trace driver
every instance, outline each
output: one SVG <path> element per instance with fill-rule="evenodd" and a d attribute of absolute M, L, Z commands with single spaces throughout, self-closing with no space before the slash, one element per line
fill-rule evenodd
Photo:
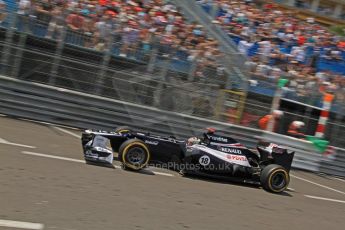
<path fill-rule="evenodd" d="M 202 134 L 202 138 L 194 137 L 190 137 L 187 141 L 187 146 L 191 146 L 196 144 L 200 144 L 202 142 L 207 142 L 208 138 L 207 135 L 211 135 L 214 134 L 215 130 L 214 128 L 208 128 L 205 130 L 207 131 Z"/>
<path fill-rule="evenodd" d="M 200 144 L 201 142 L 201 140 L 199 138 L 195 137 L 190 137 L 187 141 L 187 146 L 191 146 L 196 144 Z"/>

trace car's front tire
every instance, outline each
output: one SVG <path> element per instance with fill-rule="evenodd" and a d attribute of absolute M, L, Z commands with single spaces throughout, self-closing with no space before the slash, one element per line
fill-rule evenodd
<path fill-rule="evenodd" d="M 260 181 L 263 188 L 267 191 L 274 193 L 280 193 L 287 189 L 288 186 L 290 181 L 290 177 L 288 171 L 283 167 L 279 165 L 274 164 L 270 164 L 263 169 L 260 176 Z"/>
<path fill-rule="evenodd" d="M 138 139 L 129 139 L 121 144 L 119 151 L 118 159 L 122 162 L 123 168 L 127 169 L 131 169 L 137 171 L 147 166 L 148 163 L 150 159 L 150 152 L 146 144 L 142 141 Z"/>

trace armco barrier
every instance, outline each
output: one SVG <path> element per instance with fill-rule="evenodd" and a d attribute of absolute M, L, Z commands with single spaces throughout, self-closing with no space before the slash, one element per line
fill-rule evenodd
<path fill-rule="evenodd" d="M 317 152 L 313 147 L 311 143 L 307 141 L 302 140 L 298 140 L 292 137 L 287 136 L 269 132 L 263 132 L 262 138 L 270 141 L 280 145 L 287 146 L 291 150 L 295 151 L 295 155 L 292 167 L 306 170 L 315 172 L 319 172 L 320 167 L 322 159 L 322 154 Z M 344 166 L 345 168 L 345 163 Z"/>
<path fill-rule="evenodd" d="M 337 175 L 343 177 L 345 177 L 345 149 L 335 148 L 334 149 L 334 153 L 332 153 L 328 156 L 324 154 L 321 162 L 319 171 L 326 174 L 330 174 Z"/>
<path fill-rule="evenodd" d="M 210 120 L 177 113 L 164 111 L 154 108 L 133 104 L 126 102 L 96 96 L 92 96 L 87 94 L 59 88 L 24 81 L 6 77 L 0 77 L 0 113 L 21 117 L 40 120 L 81 128 L 87 128 L 113 130 L 116 126 L 123 125 L 128 125 L 139 129 L 166 135 L 172 135 L 183 138 L 194 135 L 201 131 L 206 127 L 211 126 L 220 129 L 226 134 L 234 135 L 238 140 L 249 146 L 254 147 L 257 140 L 255 137 L 261 136 L 261 131 L 254 129 L 241 127 Z"/>
<path fill-rule="evenodd" d="M 73 91 L 25 81 L 0 76 L 0 113 L 20 117 L 38 120 L 75 127 L 83 129 L 87 128 L 112 130 L 117 126 L 124 125 L 128 125 L 137 129 L 164 135 L 173 135 L 177 137 L 184 138 L 195 135 L 200 132 L 206 127 L 212 127 L 234 137 L 245 145 L 254 148 L 258 140 L 260 139 L 283 145 L 296 152 L 293 167 L 295 168 L 341 176 L 345 176 L 345 150 L 336 148 L 336 153 L 335 158 L 330 159 L 315 151 L 311 143 L 282 135 L 229 124 L 172 112 L 165 111 L 154 108 L 142 106 L 112 99 L 95 96 Z"/>

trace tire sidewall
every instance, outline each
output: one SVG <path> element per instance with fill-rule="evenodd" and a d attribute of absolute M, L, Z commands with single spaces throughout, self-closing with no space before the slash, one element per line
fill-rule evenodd
<path fill-rule="evenodd" d="M 288 171 L 286 169 L 279 165 L 272 164 L 265 167 L 262 172 L 260 178 L 261 183 L 264 189 L 270 192 L 277 193 L 283 192 L 288 186 L 290 181 L 290 179 Z M 274 177 L 277 173 L 282 173 L 284 176 L 284 180 L 285 184 L 282 188 L 278 189 L 274 188 L 272 181 Z"/>
<path fill-rule="evenodd" d="M 139 170 L 147 166 L 148 163 L 150 159 L 150 152 L 148 148 L 144 142 L 138 139 L 131 139 L 126 141 L 120 146 L 119 151 L 119 159 L 122 163 L 124 168 L 126 169 Z M 145 151 L 145 158 L 144 163 L 143 163 L 139 165 L 135 165 L 129 162 L 128 161 L 126 157 L 130 149 L 135 148 L 133 147 L 138 147 Z"/>

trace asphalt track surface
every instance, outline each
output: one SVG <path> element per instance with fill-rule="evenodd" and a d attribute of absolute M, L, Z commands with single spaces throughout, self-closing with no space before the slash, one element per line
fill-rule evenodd
<path fill-rule="evenodd" d="M 125 171 L 117 167 L 107 168 L 84 164 L 78 131 L 65 128 L 57 128 L 52 125 L 40 124 L 0 116 L 0 229 L 55 229 L 60 230 L 129 229 L 138 230 L 169 229 L 173 230 L 184 229 L 294 229 L 326 229 L 330 230 L 345 229 L 345 180 L 293 170 L 289 191 L 279 195 L 266 192 L 260 188 L 238 184 L 217 182 L 193 178 L 182 177 L 175 172 L 152 168 L 143 173 Z"/>

